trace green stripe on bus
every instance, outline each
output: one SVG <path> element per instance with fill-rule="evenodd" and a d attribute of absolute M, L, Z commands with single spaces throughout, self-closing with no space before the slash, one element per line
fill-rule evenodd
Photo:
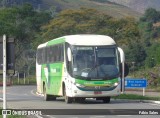
<path fill-rule="evenodd" d="M 76 79 L 75 82 L 76 83 L 88 86 L 95 86 L 96 85 L 101 86 L 108 85 L 112 85 L 120 80 L 117 79 L 119 78 L 116 78 L 112 80 L 98 81 L 91 81 Z"/>
<path fill-rule="evenodd" d="M 64 43 L 65 42 L 65 38 L 63 36 L 62 38 L 54 39 L 50 41 L 49 40 L 47 46 L 56 45 L 57 44 Z"/>

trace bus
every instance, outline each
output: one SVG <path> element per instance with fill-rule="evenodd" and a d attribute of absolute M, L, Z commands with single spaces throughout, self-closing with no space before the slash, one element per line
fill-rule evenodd
<path fill-rule="evenodd" d="M 123 50 L 117 46 L 114 40 L 110 37 L 105 35 L 82 34 L 80 35 L 71 35 L 65 36 L 51 40 L 45 43 L 39 45 L 37 49 L 36 60 L 36 73 L 37 89 L 37 93 L 44 95 L 44 98 L 46 101 L 51 100 L 56 100 L 57 97 L 64 97 L 66 103 L 71 103 L 74 101 L 79 102 L 83 102 L 87 98 L 94 98 L 97 100 L 103 100 L 104 103 L 109 103 L 112 96 L 117 96 L 121 94 L 124 83 L 124 77 L 128 74 L 128 70 L 124 70 L 125 65 L 125 61 L 124 54 Z"/>

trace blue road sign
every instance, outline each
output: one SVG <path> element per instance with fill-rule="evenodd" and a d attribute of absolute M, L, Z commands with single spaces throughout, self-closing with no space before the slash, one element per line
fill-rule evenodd
<path fill-rule="evenodd" d="M 147 86 L 147 80 L 146 79 L 136 78 L 126 78 L 125 81 L 125 88 L 146 88 Z"/>

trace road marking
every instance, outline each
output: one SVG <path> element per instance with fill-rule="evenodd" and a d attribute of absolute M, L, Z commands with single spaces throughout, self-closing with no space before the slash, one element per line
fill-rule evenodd
<path fill-rule="evenodd" d="M 50 115 L 46 115 L 47 117 L 52 118 L 57 118 L 55 117 Z"/>
<path fill-rule="evenodd" d="M 32 90 L 31 89 L 31 94 L 35 96 L 39 96 L 43 97 L 44 95 L 43 94 L 39 94 L 37 91 L 35 94 L 34 90 L 36 89 Z"/>
<path fill-rule="evenodd" d="M 38 118 L 44 118 L 39 115 L 34 115 Z"/>
<path fill-rule="evenodd" d="M 133 115 L 114 115 L 114 117 L 131 117 Z M 105 116 L 92 116 L 89 118 L 107 118 L 108 116 L 109 115 Z"/>
<path fill-rule="evenodd" d="M 106 116 L 92 116 L 89 118 L 104 118 Z"/>
<path fill-rule="evenodd" d="M 0 98 L 0 100 L 3 100 L 3 98 Z"/>
<path fill-rule="evenodd" d="M 33 88 L 33 90 L 31 90 L 31 94 L 34 95 L 38 96 L 34 93 L 35 88 L 34 90 Z"/>
<path fill-rule="evenodd" d="M 116 116 L 121 117 L 128 117 L 129 116 L 129 117 L 133 115 L 116 115 Z"/>
<path fill-rule="evenodd" d="M 151 105 L 158 106 L 160 106 L 160 104 L 155 103 L 151 103 Z"/>

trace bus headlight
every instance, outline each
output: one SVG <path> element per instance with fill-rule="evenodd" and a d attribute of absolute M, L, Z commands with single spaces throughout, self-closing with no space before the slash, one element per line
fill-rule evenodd
<path fill-rule="evenodd" d="M 119 83 L 117 82 L 113 84 L 115 85 L 113 86 L 118 86 Z"/>
<path fill-rule="evenodd" d="M 81 84 L 76 83 L 76 86 L 79 87 L 84 88 L 85 86 Z"/>

